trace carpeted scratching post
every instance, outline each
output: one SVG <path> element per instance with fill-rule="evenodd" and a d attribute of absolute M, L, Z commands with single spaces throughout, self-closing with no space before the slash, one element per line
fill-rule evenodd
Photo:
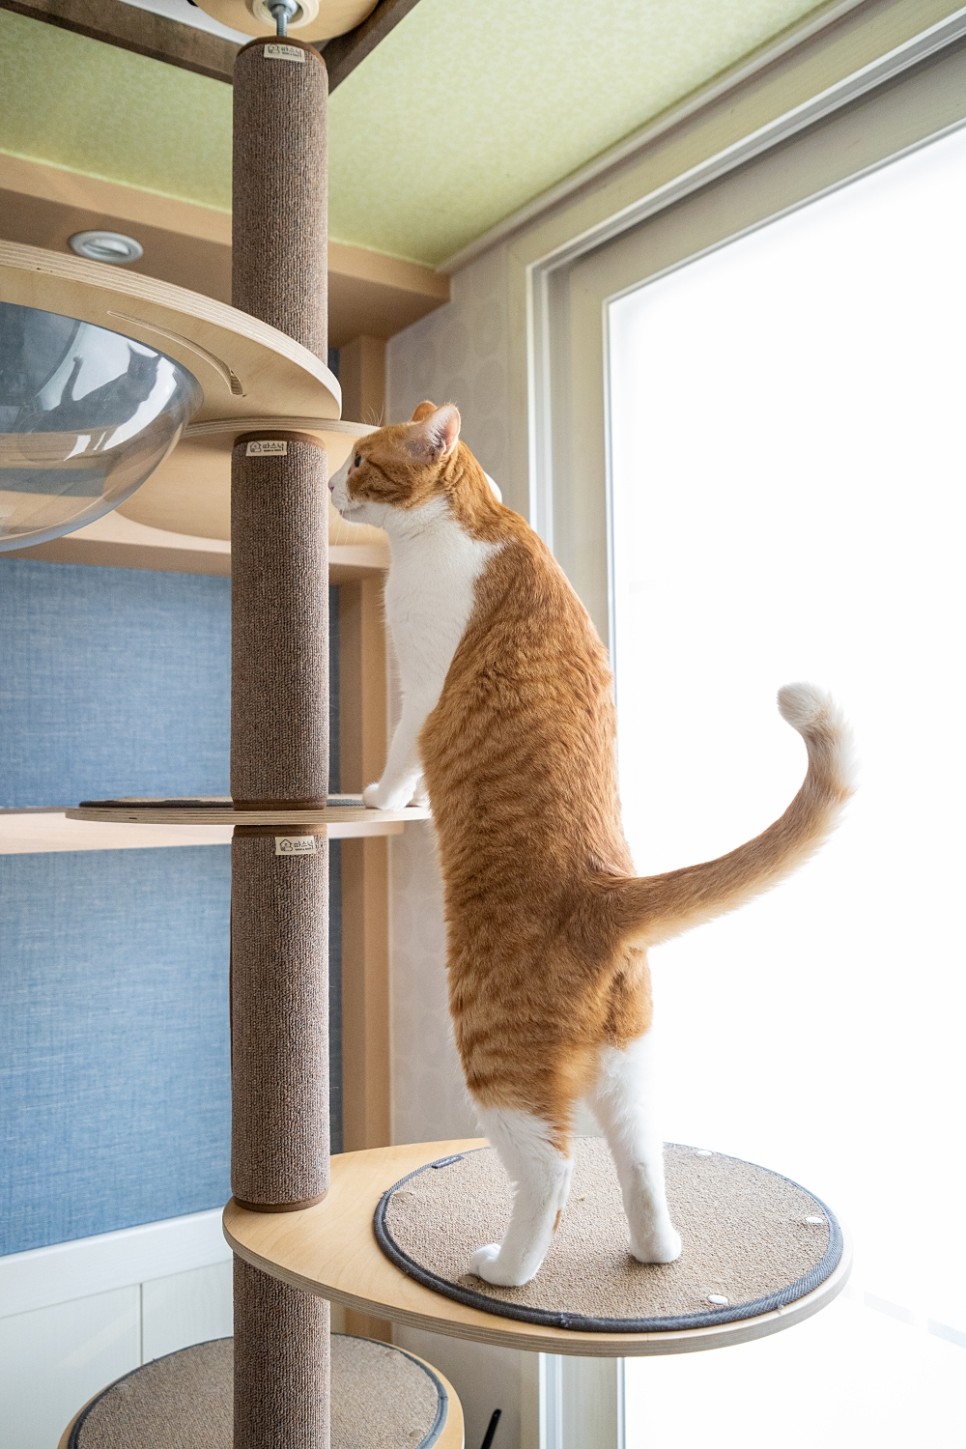
<path fill-rule="evenodd" d="M 329 1168 L 327 1046 L 327 841 L 293 823 L 292 827 L 238 827 L 232 846 L 232 1188 L 237 1199 L 258 1210 L 285 1210 L 316 1201 L 327 1192 Z M 236 807 L 301 807 L 326 801 L 328 781 L 327 581 L 327 485 L 325 452 L 309 437 L 266 432 L 238 438 L 232 453 L 232 705 L 231 790 Z M 233 236 L 233 305 L 280 329 L 325 360 L 327 351 L 326 141 L 327 73 L 320 54 L 308 45 L 269 38 L 252 42 L 238 53 L 234 75 Z M 235 1259 L 234 1449 L 329 1449 L 329 1305 Z"/>

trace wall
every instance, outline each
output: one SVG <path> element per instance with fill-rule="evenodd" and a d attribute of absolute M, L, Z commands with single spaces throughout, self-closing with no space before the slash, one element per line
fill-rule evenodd
<path fill-rule="evenodd" d="M 0 1261 L 0 1440 L 9 1449 L 53 1449 L 74 1414 L 107 1384 L 141 1364 L 193 1342 L 229 1335 L 232 1331 L 231 1260 L 221 1229 L 218 1210 L 3 1257 Z"/>
<path fill-rule="evenodd" d="M 0 557 L 0 1310 L 0 1442 L 22 1449 L 51 1449 L 72 1413 L 100 1386 L 161 1352 L 231 1330 L 230 1266 L 218 1223 L 229 1188 L 228 928 L 230 871 L 228 846 L 3 855 L 3 811 L 124 795 L 223 795 L 228 793 L 230 580 L 216 577 L 74 566 Z M 333 846 L 330 909 L 333 1139 L 340 1139 L 341 891 L 339 849 Z M 333 775 L 338 759 L 337 659 L 333 658 Z M 333 640 L 338 638 L 338 595 L 330 596 Z"/>
<path fill-rule="evenodd" d="M 4 1024 L 0 1054 L 0 1128 L 4 1166 L 0 1187 L 0 1253 L 10 1253 L 214 1207 L 229 1196 L 228 909 L 230 885 L 228 847 L 97 852 L 93 855 L 52 853 L 0 857 L 0 1017 Z"/>

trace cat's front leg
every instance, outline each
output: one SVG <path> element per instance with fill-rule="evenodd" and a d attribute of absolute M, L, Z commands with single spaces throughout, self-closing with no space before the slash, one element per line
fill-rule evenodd
<path fill-rule="evenodd" d="M 417 741 L 428 711 L 417 706 L 411 706 L 404 709 L 393 736 L 384 771 L 379 781 L 369 785 L 363 790 L 363 804 L 369 808 L 391 810 L 403 809 L 412 803 L 422 782 L 422 768 Z"/>

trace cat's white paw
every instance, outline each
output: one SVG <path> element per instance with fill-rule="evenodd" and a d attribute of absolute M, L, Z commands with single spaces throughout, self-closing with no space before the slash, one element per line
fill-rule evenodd
<path fill-rule="evenodd" d="M 371 809 L 396 810 L 404 808 L 409 804 L 411 792 L 408 787 L 387 787 L 380 781 L 369 785 L 364 789 L 362 797 L 364 806 Z"/>
<path fill-rule="evenodd" d="M 521 1286 L 535 1274 L 522 1271 L 513 1271 L 505 1262 L 501 1262 L 501 1244 L 489 1244 L 481 1247 L 474 1252 L 470 1260 L 469 1271 L 485 1281 L 496 1286 Z"/>
<path fill-rule="evenodd" d="M 683 1245 L 680 1234 L 669 1223 L 662 1228 L 656 1228 L 645 1234 L 632 1236 L 631 1255 L 643 1264 L 664 1264 L 676 1261 L 681 1255 Z"/>

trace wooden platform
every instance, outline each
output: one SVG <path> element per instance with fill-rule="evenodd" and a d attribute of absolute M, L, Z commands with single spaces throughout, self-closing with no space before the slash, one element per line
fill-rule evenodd
<path fill-rule="evenodd" d="M 293 815 L 276 812 L 236 812 L 229 808 L 213 811 L 138 810 L 122 807 L 91 809 L 0 810 L 0 855 L 36 854 L 52 852 L 80 853 L 85 851 L 228 845 L 235 824 L 278 824 L 280 829 L 293 826 Z M 326 837 L 335 841 L 398 835 L 407 824 L 429 818 L 427 811 L 412 808 L 396 812 L 368 810 L 358 806 L 340 806 L 325 811 L 303 812 L 294 817 L 294 823 L 325 824 Z"/>
<path fill-rule="evenodd" d="M 839 1265 L 820 1287 L 789 1305 L 752 1318 L 695 1329 L 632 1334 L 563 1329 L 505 1318 L 445 1298 L 405 1274 L 383 1254 L 373 1234 L 373 1215 L 384 1192 L 428 1162 L 486 1146 L 482 1139 L 418 1144 L 370 1150 L 333 1157 L 330 1193 L 320 1205 L 301 1211 L 278 1214 L 250 1213 L 231 1201 L 224 1214 L 225 1235 L 233 1250 L 252 1265 L 297 1287 L 367 1313 L 456 1337 L 521 1349 L 582 1356 L 618 1357 L 687 1352 L 723 1346 L 775 1333 L 814 1314 L 838 1295 L 848 1279 L 851 1256 L 847 1240 Z"/>
<path fill-rule="evenodd" d="M 327 838 L 348 839 L 362 836 L 397 834 L 409 823 L 430 818 L 428 810 L 411 807 L 396 811 L 367 809 L 357 796 L 330 796 L 328 806 L 311 809 L 239 809 L 229 799 L 189 800 L 138 799 L 85 802 L 64 812 L 65 821 L 121 825 L 139 825 L 182 829 L 189 831 L 222 827 L 229 831 L 236 826 L 278 826 L 282 834 L 285 827 L 295 832 L 299 826 L 324 827 Z"/>

